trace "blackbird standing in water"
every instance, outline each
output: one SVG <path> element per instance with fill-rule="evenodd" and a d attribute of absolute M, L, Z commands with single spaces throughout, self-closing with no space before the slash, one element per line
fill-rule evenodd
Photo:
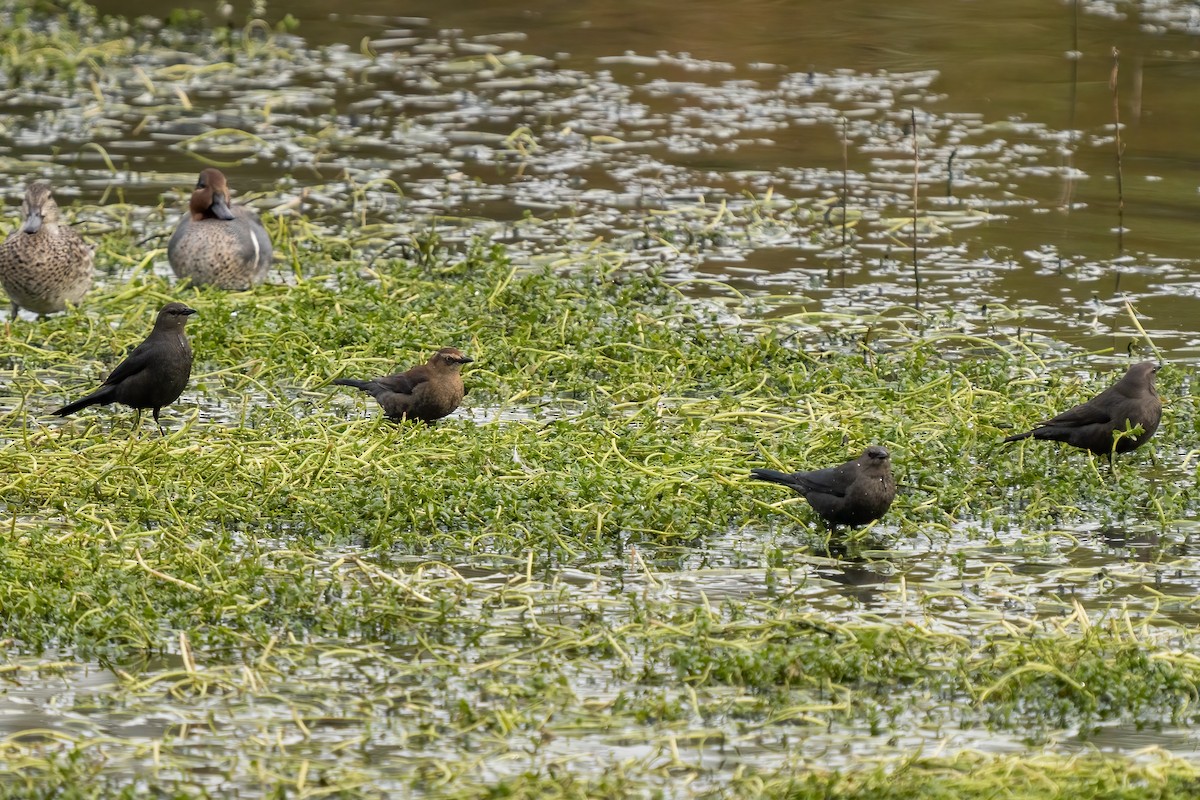
<path fill-rule="evenodd" d="M 1101 455 L 1107 455 L 1111 466 L 1113 453 L 1124 453 L 1136 449 L 1150 439 L 1157 429 L 1161 420 L 1162 404 L 1156 392 L 1154 382 L 1159 366 L 1152 361 L 1132 365 L 1121 379 L 1092 399 L 1039 424 L 1030 431 L 1006 437 L 1004 443 L 1030 438 L 1057 441 Z M 1136 435 L 1116 435 L 1139 426 L 1143 432 Z"/>
<path fill-rule="evenodd" d="M 195 310 L 179 302 L 171 302 L 164 306 L 158 314 L 152 332 L 108 376 L 100 388 L 88 395 L 53 412 L 57 416 L 67 416 L 87 406 L 121 403 L 137 409 L 139 421 L 142 409 L 151 408 L 161 434 L 166 435 L 159 420 L 159 409 L 177 400 L 189 380 L 193 359 L 193 353 L 184 329 L 189 316 L 196 314 Z"/>
<path fill-rule="evenodd" d="M 896 485 L 890 469 L 890 454 L 886 448 L 872 444 L 857 458 L 835 467 L 805 472 L 785 473 L 768 469 L 752 469 L 752 477 L 786 486 L 801 494 L 832 529 L 836 525 L 861 526 L 880 518 L 889 508 L 896 494 Z"/>
<path fill-rule="evenodd" d="M 429 423 L 446 416 L 456 410 L 466 393 L 460 372 L 462 365 L 474 361 L 453 347 L 445 347 L 438 350 L 426 364 L 414 367 L 405 372 L 371 380 L 334 379 L 333 384 L 353 387 L 367 392 L 376 399 L 388 417 L 394 420 L 413 419 Z"/>

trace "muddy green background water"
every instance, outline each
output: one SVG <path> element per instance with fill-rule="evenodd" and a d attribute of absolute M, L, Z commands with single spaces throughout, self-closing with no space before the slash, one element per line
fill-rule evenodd
<path fill-rule="evenodd" d="M 1048 2 L 875 4 L 729 3 L 413 4 L 396 18 L 389 4 L 347 4 L 331 16 L 322 3 L 288 5 L 309 42 L 359 48 L 365 39 L 382 52 L 404 55 L 414 39 L 456 43 L 482 39 L 552 62 L 545 66 L 598 89 L 587 99 L 533 78 L 524 97 L 519 84 L 485 81 L 434 85 L 400 74 L 389 88 L 407 97 L 389 106 L 432 139 L 409 146 L 447 159 L 442 178 L 456 167 L 495 190 L 455 199 L 457 212 L 513 220 L 526 210 L 557 215 L 634 202 L 665 206 L 703 196 L 710 203 L 773 189 L 776 198 L 812 203 L 840 193 L 842 114 L 851 119 L 848 155 L 852 201 L 890 218 L 907 211 L 912 145 L 906 130 L 910 108 L 920 112 L 924 209 L 968 208 L 997 215 L 983 224 L 932 239 L 926 299 L 955 304 L 972 316 L 983 303 L 1002 303 L 1036 318 L 1029 321 L 1092 348 L 1125 345 L 1116 290 L 1142 302 L 1151 327 L 1179 359 L 1191 357 L 1197 290 L 1192 268 L 1197 176 L 1196 23 L 1188 6 Z M 726 280 L 745 292 L 799 293 L 832 308 L 910 299 L 912 287 L 904 265 L 910 258 L 882 225 L 872 226 L 866 246 L 891 253 L 896 268 L 839 270 L 835 248 L 795 247 L 777 238 L 690 258 L 689 271 Z M 455 157 L 482 130 L 506 136 L 522 125 L 529 125 L 544 151 L 520 176 L 505 159 Z M 567 125 L 587 135 L 642 136 L 636 157 L 623 153 L 596 160 L 549 151 L 573 149 L 569 137 L 546 139 Z M 1114 46 L 1120 50 L 1119 92 L 1124 147 L 1125 235 L 1119 248 L 1113 110 L 1109 84 Z M 394 161 L 388 173 L 415 198 L 447 188 L 429 172 L 435 160 L 396 165 L 394 151 L 380 147 L 377 157 Z M 239 170 L 244 190 L 291 175 L 303 184 L 303 170 L 264 156 Z M 297 74 L 290 90 L 310 89 L 335 107 L 371 93 Z M 131 169 L 187 169 L 187 156 L 157 148 L 129 154 Z M 947 159 L 955 151 L 956 203 L 944 201 Z M 140 6 L 105 1 L 100 9 L 136 15 Z M 447 115 L 444 109 L 466 97 L 475 108 Z M 331 170 L 339 163 L 334 142 L 326 162 Z M 352 148 L 369 158 L 370 142 Z M 460 85 L 465 97 L 441 94 Z"/>

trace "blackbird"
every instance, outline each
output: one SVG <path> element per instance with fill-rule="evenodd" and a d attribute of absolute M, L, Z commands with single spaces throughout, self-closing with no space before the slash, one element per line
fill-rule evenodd
<path fill-rule="evenodd" d="M 752 469 L 752 477 L 786 486 L 802 495 L 831 528 L 838 525 L 861 526 L 880 518 L 889 508 L 896 494 L 896 485 L 890 469 L 890 454 L 886 448 L 872 444 L 857 458 L 835 467 L 805 472 L 785 473 L 768 469 Z"/>
<path fill-rule="evenodd" d="M 445 347 L 438 350 L 426 364 L 414 367 L 405 372 L 371 380 L 334 379 L 333 384 L 353 387 L 367 392 L 376 399 L 388 417 L 394 420 L 410 419 L 432 422 L 450 414 L 459 406 L 466 392 L 460 373 L 462 365 L 474 361 L 453 347 Z"/>
<path fill-rule="evenodd" d="M 1057 441 L 1101 455 L 1107 455 L 1111 466 L 1113 453 L 1125 453 L 1138 448 L 1152 437 L 1160 423 L 1162 406 L 1153 382 L 1160 366 L 1153 362 L 1144 362 L 1132 365 L 1120 380 L 1090 400 L 1039 424 L 1030 431 L 1009 436 L 1003 442 L 1010 442 L 1030 438 Z M 1139 426 L 1143 431 L 1135 435 L 1116 435 Z"/>
<path fill-rule="evenodd" d="M 137 409 L 139 421 L 142 408 L 151 408 L 161 434 L 166 435 L 158 418 L 161 407 L 176 401 L 189 380 L 193 359 L 193 353 L 184 329 L 189 316 L 196 314 L 195 310 L 179 302 L 170 302 L 159 311 L 152 332 L 108 376 L 100 388 L 88 395 L 53 412 L 57 416 L 66 416 L 88 406 L 121 403 Z"/>

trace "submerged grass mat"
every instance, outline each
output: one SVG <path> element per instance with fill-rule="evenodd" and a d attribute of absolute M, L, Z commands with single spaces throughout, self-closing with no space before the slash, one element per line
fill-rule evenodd
<path fill-rule="evenodd" d="M 327 253 L 307 279 L 240 294 L 173 288 L 150 276 L 91 294 L 85 308 L 41 322 L 15 321 L 0 386 L 0 496 L 9 518 L 0 546 L 0 610 L 12 697 L 47 691 L 64 712 L 9 731 L 0 786 L 12 794 L 60 781 L 85 798 L 160 787 L 164 796 L 220 795 L 230 786 L 321 796 L 374 796 L 415 789 L 446 796 L 681 796 L 816 796 L 814 792 L 904 797 L 988 794 L 1013 770 L 1031 775 L 1028 756 L 910 761 L 909 734 L 927 743 L 945 730 L 959 751 L 998 736 L 1036 748 L 1106 725 L 1190 728 L 1198 677 L 1191 599 L 1176 596 L 1129 610 L 1103 585 L 1150 585 L 1067 563 L 1033 591 L 992 554 L 1048 554 L 1092 523 L 1186 540 L 1194 512 L 1192 371 L 1169 367 L 1159 379 L 1168 412 L 1154 442 L 1116 465 L 1046 443 L 1000 446 L 1002 436 L 1096 392 L 1115 376 L 1014 339 L 982 344 L 933 316 L 843 320 L 834 343 L 685 299 L 660 277 L 581 263 L 568 273 L 510 264 L 501 248 L 378 262 L 371 269 Z M 47 412 L 91 387 L 147 330 L 155 308 L 171 297 L 200 310 L 189 328 L 197 358 L 190 389 L 165 414 L 167 437 L 123 407 L 93 408 L 61 422 Z M 748 478 L 750 467 L 810 468 L 839 462 L 872 442 L 891 448 L 902 493 L 887 515 L 869 529 L 830 536 L 801 499 Z M 376 375 L 419 362 L 442 344 L 471 353 L 464 408 L 435 426 L 387 423 L 369 398 L 327 385 L 337 375 Z M 1190 766 L 1119 761 L 1108 774 L 1059 754 L 1036 767 L 1062 788 L 1087 784 L 1095 796 L 1119 796 L 1125 782 L 1169 792 L 1194 780 Z M 835 589 L 852 564 L 883 581 L 878 610 Z M 840 751 L 860 738 L 895 754 L 873 772 Z M 938 570 L 938 580 L 918 583 L 920 569 Z"/>

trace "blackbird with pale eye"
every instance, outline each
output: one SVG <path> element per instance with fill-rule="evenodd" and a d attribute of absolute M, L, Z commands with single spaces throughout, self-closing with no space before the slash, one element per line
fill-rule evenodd
<path fill-rule="evenodd" d="M 857 458 L 835 467 L 805 472 L 785 473 L 769 469 L 752 469 L 752 476 L 758 479 L 787 486 L 803 496 L 831 529 L 838 525 L 861 526 L 878 519 L 890 508 L 896 493 L 896 485 L 891 472 L 889 451 L 882 446 L 871 445 Z"/>
<path fill-rule="evenodd" d="M 466 392 L 460 372 L 462 365 L 474 361 L 453 347 L 445 347 L 438 350 L 426 364 L 414 367 L 402 373 L 370 380 L 360 380 L 340 378 L 333 380 L 333 384 L 353 387 L 366 392 L 375 398 L 388 417 L 396 421 L 410 419 L 430 423 L 448 415 L 458 408 Z"/>
<path fill-rule="evenodd" d="M 1039 424 L 1030 431 L 1009 436 L 1003 442 L 1011 442 L 1030 438 L 1062 442 L 1098 455 L 1107 455 L 1111 466 L 1113 454 L 1129 452 L 1141 446 L 1153 436 L 1161 421 L 1162 405 L 1155 388 L 1155 376 L 1160 366 L 1153 362 L 1143 362 L 1131 366 L 1121 379 L 1092 399 Z M 1124 433 L 1139 426 L 1143 432 L 1136 434 Z"/>
<path fill-rule="evenodd" d="M 158 418 L 160 409 L 178 399 L 189 380 L 193 359 L 193 352 L 184 329 L 188 318 L 198 312 L 180 302 L 171 302 L 164 306 L 158 314 L 152 332 L 108 376 L 100 388 L 88 395 L 53 412 L 57 416 L 67 416 L 88 406 L 121 403 L 137 409 L 139 421 L 142 409 L 150 408 L 161 435 L 166 435 Z"/>

